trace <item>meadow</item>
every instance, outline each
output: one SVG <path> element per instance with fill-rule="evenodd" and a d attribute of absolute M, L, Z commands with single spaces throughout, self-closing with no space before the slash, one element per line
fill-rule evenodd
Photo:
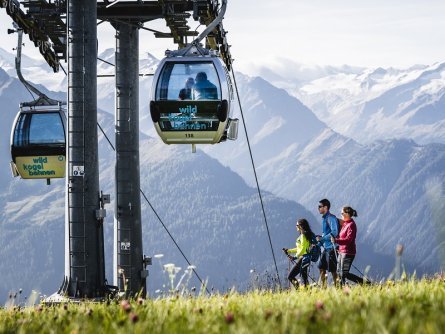
<path fill-rule="evenodd" d="M 31 307 L 10 306 L 0 309 L 0 333 L 255 333 L 441 333 L 445 333 L 445 276 L 441 275 L 432 279 L 412 280 L 401 282 L 388 281 L 382 284 L 363 287 L 355 286 L 340 288 L 330 287 L 326 289 L 313 288 L 276 292 L 264 290 L 251 291 L 243 294 L 234 291 L 224 294 L 218 294 L 211 296 L 170 295 L 153 299 L 111 300 L 101 303 L 84 302 L 80 303 L 64 303 L 56 305 L 39 304 Z"/>

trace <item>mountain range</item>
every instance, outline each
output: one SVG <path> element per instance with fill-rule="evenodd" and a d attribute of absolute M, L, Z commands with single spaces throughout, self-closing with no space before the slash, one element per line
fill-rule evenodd
<path fill-rule="evenodd" d="M 328 124 L 330 128 L 341 134 L 354 139 L 359 142 L 365 144 L 381 139 L 400 139 L 407 138 L 415 140 L 418 144 L 439 143 L 445 143 L 445 63 L 437 63 L 430 65 L 415 65 L 405 69 L 389 68 L 365 68 L 345 66 L 337 68 L 333 67 L 306 67 L 289 60 L 283 62 L 288 70 L 278 67 L 273 76 L 268 69 L 258 68 L 259 73 L 264 73 L 266 79 L 279 87 L 285 88 L 291 95 L 296 97 L 312 110 L 318 118 Z"/>
<path fill-rule="evenodd" d="M 445 146 L 440 139 L 445 130 L 440 120 L 429 124 L 436 127 L 435 134 L 424 141 L 418 141 L 419 130 L 394 140 L 376 133 L 372 140 L 360 140 L 339 131 L 327 112 L 321 116 L 318 106 L 329 103 L 323 98 L 331 93 L 332 85 L 326 85 L 323 91 L 321 82 L 329 78 L 353 76 L 357 79 L 366 70 L 355 68 L 329 68 L 301 78 L 295 77 L 295 85 L 288 78 L 284 88 L 279 88 L 262 78 L 236 74 L 244 117 L 261 188 L 265 197 L 265 206 L 282 280 L 287 269 L 287 260 L 280 255 L 280 249 L 295 242 L 294 220 L 299 217 L 307 217 L 316 232 L 322 229 L 316 208 L 319 199 L 326 197 L 333 203 L 332 211 L 337 214 L 342 205 L 349 204 L 358 210 L 359 216 L 356 221 L 359 229 L 357 265 L 362 268 L 371 263 L 374 275 L 387 276 L 393 267 L 393 255 L 397 242 L 405 245 L 405 265 L 422 273 L 431 273 L 443 269 L 443 242 L 445 235 L 443 220 L 445 213 L 444 199 Z M 141 186 L 201 275 L 209 279 L 209 284 L 219 289 L 248 286 L 251 270 L 273 272 L 274 268 L 253 178 L 246 138 L 241 121 L 238 141 L 211 146 L 198 146 L 198 153 L 192 154 L 188 146 L 166 146 L 155 135 L 148 111 L 148 95 L 152 77 L 142 76 L 140 83 L 141 155 Z M 63 181 L 56 181 L 49 187 L 38 181 L 11 179 L 5 158 L 0 183 L 2 203 L 0 211 L 0 250 L 3 260 L 0 269 L 7 276 L 0 285 L 0 297 L 10 289 L 38 288 L 48 294 L 56 290 L 63 277 Z M 1 124 L 0 151 L 4 157 L 9 157 L 9 132 L 19 101 L 29 100 L 29 94 L 14 77 L 10 54 L 0 49 L 0 98 L 4 120 Z M 149 208 L 142 203 L 144 250 L 147 255 L 164 254 L 162 261 L 175 263 L 184 269 L 186 265 Z M 98 78 L 99 123 L 113 139 L 114 82 L 112 78 Z M 114 154 L 100 133 L 101 188 L 106 192 L 113 194 Z M 107 277 L 111 277 L 112 231 L 113 205 L 109 205 L 106 226 Z M 151 291 L 161 289 L 167 279 L 155 257 L 149 283 Z M 51 81 L 46 75 L 51 97 L 64 98 L 65 77 L 60 76 Z M 148 54 L 140 63 L 141 74 L 151 74 L 158 60 Z M 30 62 L 34 70 L 24 69 L 24 74 L 31 72 L 37 78 L 46 71 L 44 63 Z M 98 62 L 98 74 L 113 74 L 112 66 Z M 430 78 L 442 76 L 442 66 L 430 66 Z M 114 51 L 108 50 L 99 57 L 113 63 Z M 423 87 L 428 76 L 424 74 L 423 79 L 410 83 L 411 92 L 416 90 L 414 82 Z M 395 84 L 380 95 L 388 94 L 402 88 Z M 317 94 L 309 94 L 307 89 L 313 85 L 318 87 Z M 360 100 L 358 94 L 354 100 L 369 106 L 367 97 Z M 426 97 L 417 97 L 425 101 L 430 91 L 417 87 L 417 92 L 426 92 Z M 416 67 L 404 75 L 413 77 L 420 67 Z M 386 113 L 395 120 L 403 114 L 391 115 L 389 105 Z M 420 129 L 427 120 L 421 119 L 416 126 Z M 237 109 L 234 116 L 242 119 L 241 110 Z M 401 133 L 407 124 L 400 121 Z M 283 77 L 277 74 L 273 81 Z"/>

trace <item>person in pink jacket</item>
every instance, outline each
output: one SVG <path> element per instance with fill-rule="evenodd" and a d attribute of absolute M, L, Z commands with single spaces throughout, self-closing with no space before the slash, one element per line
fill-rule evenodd
<path fill-rule="evenodd" d="M 356 283 L 363 284 L 363 279 L 360 277 L 350 273 L 350 268 L 355 257 L 356 253 L 356 243 L 357 227 L 355 222 L 352 217 L 357 217 L 357 211 L 348 206 L 344 206 L 341 213 L 343 219 L 341 221 L 341 229 L 337 238 L 331 238 L 331 241 L 339 245 L 338 251 L 337 270 L 340 276 L 340 284 L 344 286 L 346 278 L 347 279 Z"/>

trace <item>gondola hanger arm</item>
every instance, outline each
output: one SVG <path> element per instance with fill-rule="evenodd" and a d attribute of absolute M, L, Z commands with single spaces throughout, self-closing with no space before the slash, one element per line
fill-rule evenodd
<path fill-rule="evenodd" d="M 31 102 L 22 103 L 23 106 L 42 106 L 46 105 L 55 106 L 59 106 L 66 103 L 56 100 L 50 98 L 43 93 L 26 80 L 23 76 L 21 70 L 21 57 L 23 34 L 23 30 L 19 28 L 16 24 L 14 24 L 15 30 L 8 30 L 8 32 L 12 31 L 13 32 L 17 32 L 18 34 L 17 54 L 15 60 L 15 66 L 17 75 L 19 79 L 25 87 L 38 96 L 38 99 Z"/>

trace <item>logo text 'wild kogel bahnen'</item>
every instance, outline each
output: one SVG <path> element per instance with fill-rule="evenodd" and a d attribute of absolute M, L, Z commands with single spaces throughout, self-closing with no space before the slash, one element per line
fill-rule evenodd
<path fill-rule="evenodd" d="M 198 111 L 197 105 L 191 106 L 193 105 L 188 105 L 184 108 L 180 107 L 178 109 L 179 114 L 175 114 L 171 113 L 168 117 L 169 121 L 172 122 L 172 126 L 174 130 L 206 130 L 208 125 L 201 123 L 197 122 L 195 115 Z"/>
<path fill-rule="evenodd" d="M 53 170 L 45 170 L 45 166 L 48 162 L 48 157 L 40 157 L 36 158 L 32 159 L 33 164 L 23 164 L 23 170 L 28 172 L 30 176 L 47 175 L 55 175 L 55 171 Z"/>

